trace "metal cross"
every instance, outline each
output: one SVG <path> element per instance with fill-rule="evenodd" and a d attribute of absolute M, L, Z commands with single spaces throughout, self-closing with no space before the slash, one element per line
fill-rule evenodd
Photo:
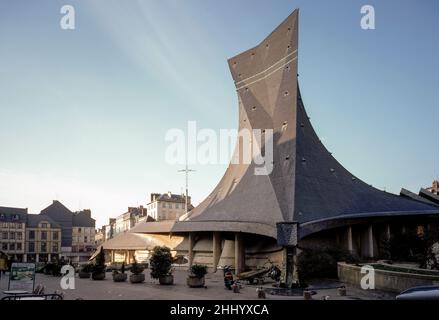
<path fill-rule="evenodd" d="M 188 168 L 187 161 L 186 164 L 185 169 L 177 171 L 180 172 L 185 172 L 185 181 L 186 185 L 185 204 L 185 212 L 187 215 L 188 211 L 188 180 L 189 172 L 195 172 L 195 170 L 189 169 Z"/>

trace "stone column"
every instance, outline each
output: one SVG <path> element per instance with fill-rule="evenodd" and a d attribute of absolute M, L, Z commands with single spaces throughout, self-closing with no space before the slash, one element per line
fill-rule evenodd
<path fill-rule="evenodd" d="M 39 262 L 39 255 L 37 252 L 36 257 L 36 262 Z"/>
<path fill-rule="evenodd" d="M 368 257 L 374 258 L 374 242 L 373 233 L 373 229 L 372 225 L 369 225 L 367 232 L 368 237 Z"/>
<path fill-rule="evenodd" d="M 188 238 L 188 247 L 189 245 L 188 251 L 189 267 L 190 269 L 193 263 L 194 253 L 193 254 L 194 240 L 194 233 L 190 232 Z"/>
<path fill-rule="evenodd" d="M 26 263 L 27 261 L 27 254 L 23 254 L 23 262 Z"/>
<path fill-rule="evenodd" d="M 387 240 L 390 240 L 391 236 L 391 233 L 390 224 L 387 224 L 386 227 L 386 236 Z"/>
<path fill-rule="evenodd" d="M 243 271 L 245 263 L 244 260 L 245 259 L 244 252 L 244 248 L 243 244 L 242 235 L 239 233 L 235 233 L 235 274 L 237 274 Z"/>
<path fill-rule="evenodd" d="M 300 250 L 295 247 L 283 247 L 283 256 L 281 270 L 281 275 L 280 286 L 284 288 L 291 288 L 292 284 L 299 282 L 298 277 L 296 263 L 297 265 L 297 260 L 298 250 Z"/>
<path fill-rule="evenodd" d="M 49 252 L 48 257 L 48 262 L 51 262 L 51 255 Z"/>
<path fill-rule="evenodd" d="M 218 265 L 221 253 L 221 236 L 220 232 L 213 232 L 213 268 L 215 273 L 217 270 Z"/>
<path fill-rule="evenodd" d="M 110 262 L 115 263 L 115 250 L 111 250 L 111 259 L 112 261 Z"/>
<path fill-rule="evenodd" d="M 353 243 L 352 228 L 350 225 L 347 230 L 347 247 L 349 252 L 353 253 Z"/>

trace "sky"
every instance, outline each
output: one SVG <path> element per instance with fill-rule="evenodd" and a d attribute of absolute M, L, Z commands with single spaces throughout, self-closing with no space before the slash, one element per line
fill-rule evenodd
<path fill-rule="evenodd" d="M 183 192 L 185 180 L 181 165 L 171 165 L 165 161 L 166 133 L 171 128 L 186 130 L 188 121 L 196 121 L 199 128 L 234 129 L 238 127 L 238 101 L 227 63 L 227 59 L 258 44 L 296 8 L 300 8 L 299 47 L 299 80 L 303 99 L 312 123 L 325 145 L 342 164 L 355 175 L 378 188 L 397 193 L 404 187 L 416 192 L 439 176 L 437 137 L 439 117 L 439 2 L 407 0 L 270 1 L 262 0 L 106 0 L 80 1 L 68 0 L 14 1 L 0 0 L 0 206 L 29 208 L 29 213 L 38 213 L 56 198 L 73 211 L 89 208 L 99 227 L 131 206 L 146 205 L 152 192 Z M 192 165 L 188 190 L 196 205 L 209 194 L 225 172 L 226 164 Z M 363 30 L 360 26 L 362 5 L 374 5 L 376 30 Z M 62 30 L 60 8 L 67 3 L 75 8 L 75 30 Z"/>

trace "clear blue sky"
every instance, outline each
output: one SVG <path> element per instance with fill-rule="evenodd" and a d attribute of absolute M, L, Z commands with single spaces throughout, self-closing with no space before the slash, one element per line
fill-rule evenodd
<path fill-rule="evenodd" d="M 110 217 L 124 212 L 128 206 L 145 204 L 151 192 L 180 192 L 184 186 L 184 176 L 176 171 L 182 167 L 167 165 L 164 160 L 166 131 L 171 128 L 186 128 L 187 120 L 196 120 L 202 128 L 237 128 L 237 98 L 226 60 L 258 43 L 296 8 L 300 7 L 299 79 L 304 100 L 312 122 L 328 149 L 352 172 L 378 188 L 397 193 L 402 186 L 417 191 L 439 176 L 437 137 L 439 117 L 439 1 L 354 1 L 178 0 L 112 1 L 104 0 L 82 1 L 10 1 L 0 0 L 0 206 L 29 207 L 30 212 L 37 213 L 56 198 L 72 209 L 91 208 L 99 226 Z M 226 165 L 194 166 L 197 171 L 190 178 L 191 194 L 197 204 L 211 191 L 224 173 Z M 69 3 L 76 8 L 76 31 L 66 31 L 59 27 L 60 7 Z M 376 30 L 365 31 L 360 28 L 360 7 L 365 4 L 374 5 L 376 12 Z"/>

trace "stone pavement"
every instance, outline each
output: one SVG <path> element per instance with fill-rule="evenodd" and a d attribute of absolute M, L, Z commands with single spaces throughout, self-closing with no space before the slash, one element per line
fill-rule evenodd
<path fill-rule="evenodd" d="M 66 300 L 78 299 L 91 300 L 155 300 L 159 299 L 180 300 L 207 300 L 211 299 L 226 300 L 240 300 L 257 299 L 257 294 L 256 290 L 258 286 L 243 284 L 240 293 L 234 293 L 224 288 L 222 270 L 215 273 L 209 273 L 206 277 L 206 284 L 207 288 L 189 288 L 186 284 L 186 278 L 187 272 L 178 270 L 174 272 L 174 286 L 165 286 L 159 285 L 157 281 L 150 278 L 149 274 L 149 270 L 145 270 L 146 280 L 143 284 L 131 284 L 129 281 L 121 283 L 113 282 L 112 275 L 109 271 L 105 280 L 101 281 L 94 281 L 90 279 L 83 279 L 75 278 L 76 290 L 61 290 L 60 283 L 61 277 L 55 277 L 37 273 L 36 278 L 35 285 L 41 284 L 45 286 L 45 293 L 52 293 L 56 290 L 63 291 Z M 365 291 L 360 289 L 347 286 L 347 297 L 342 297 L 337 295 L 337 290 L 335 287 L 342 284 L 333 281 L 325 282 L 321 281 L 313 284 L 317 293 L 312 299 L 320 300 L 325 298 L 329 300 L 361 300 L 394 299 L 395 294 L 373 291 Z M 288 300 L 302 300 L 303 296 L 278 296 L 267 294 L 267 299 Z M 0 283 L 0 298 L 4 296 L 3 291 L 8 289 L 8 276 L 2 276 Z M 263 285 L 267 288 L 272 288 L 273 282 L 268 282 Z"/>

